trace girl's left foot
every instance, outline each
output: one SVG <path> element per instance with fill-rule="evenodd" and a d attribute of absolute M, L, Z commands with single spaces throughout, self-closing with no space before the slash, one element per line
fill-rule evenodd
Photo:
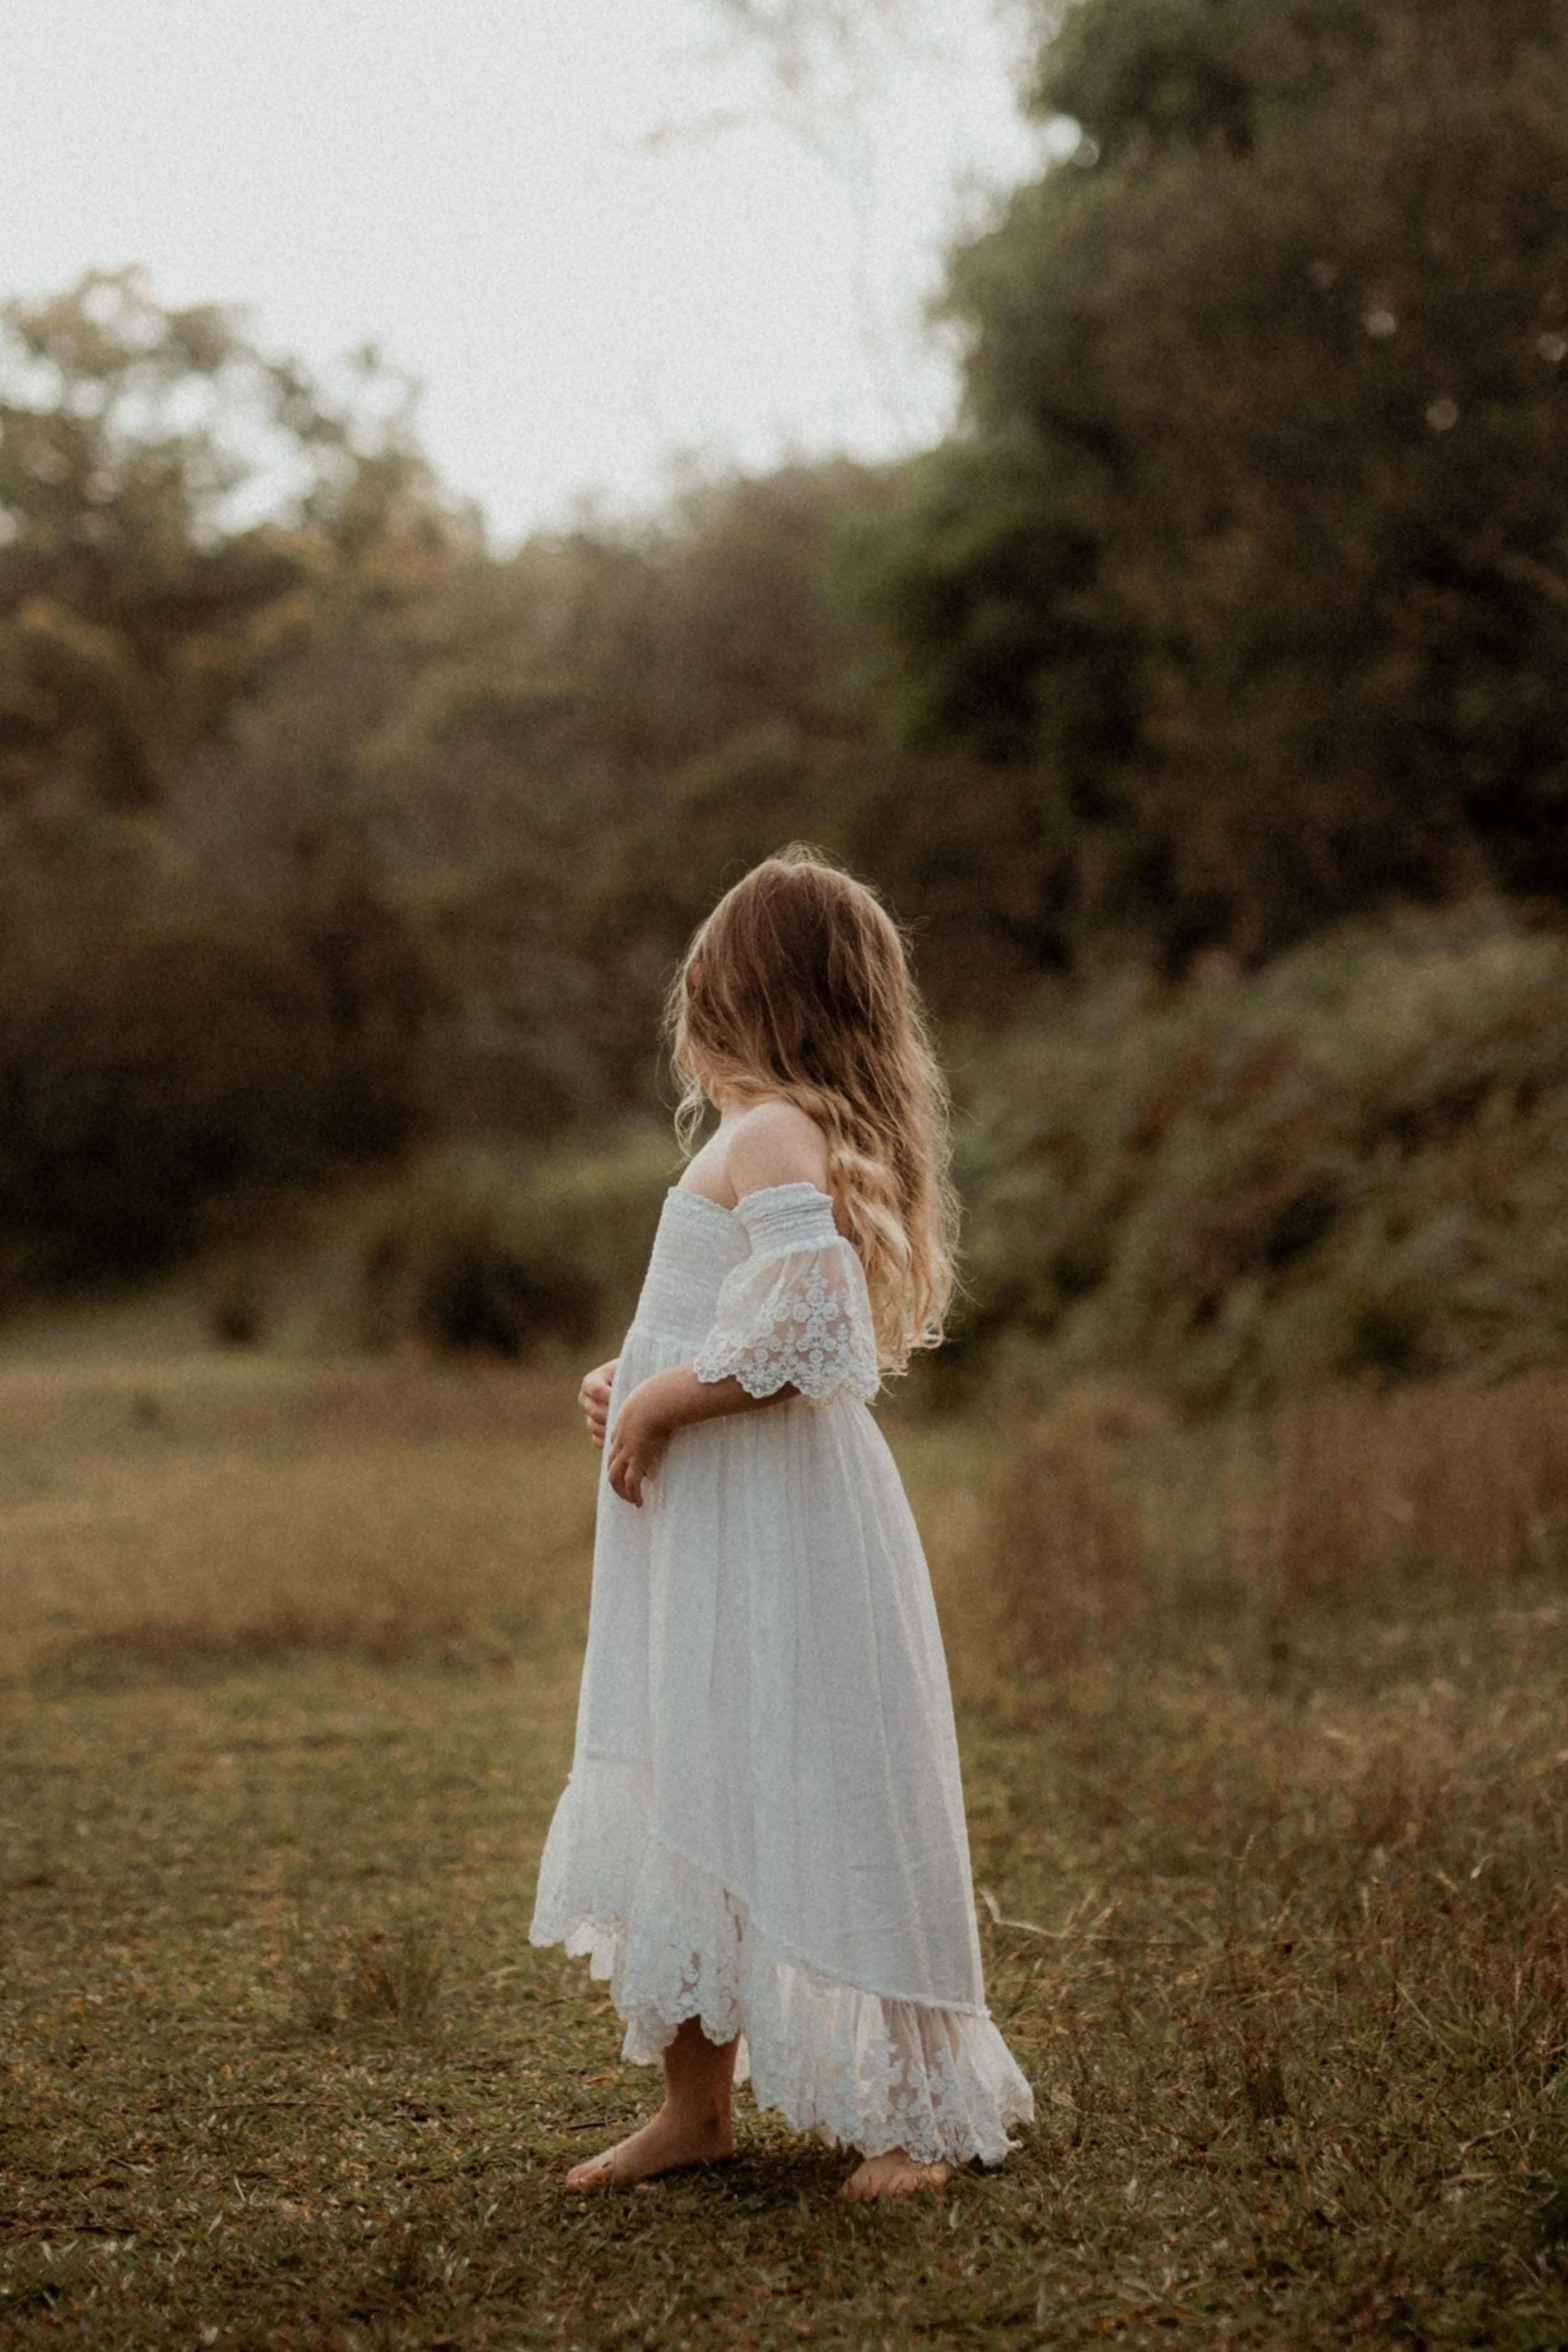
<path fill-rule="evenodd" d="M 864 2160 L 838 2192 L 846 2201 L 879 2201 L 945 2186 L 951 2178 L 951 2168 L 945 2164 L 921 2165 L 902 2150 L 896 2150 Z"/>

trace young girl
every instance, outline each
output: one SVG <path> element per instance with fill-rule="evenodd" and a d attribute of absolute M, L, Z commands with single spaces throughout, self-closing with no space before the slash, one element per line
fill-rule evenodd
<path fill-rule="evenodd" d="M 618 1360 L 586 1376 L 581 1402 L 605 1462 L 574 1761 L 542 1858 L 531 1938 L 587 1956 L 626 2023 L 625 2057 L 664 2065 L 667 2098 L 651 2123 L 566 2176 L 574 2189 L 626 2184 L 731 2156 L 731 2085 L 748 2065 L 757 2104 L 862 2155 L 843 2193 L 875 2200 L 943 2183 L 953 2163 L 1001 2161 L 1033 2096 L 985 2010 L 950 1690 L 925 1562 L 894 1464 L 868 1410 L 883 1373 L 939 1339 L 952 1278 L 943 1096 L 899 933 L 870 892 L 808 853 L 794 849 L 758 866 L 727 894 L 696 936 L 672 995 L 673 1064 L 686 1088 L 678 1124 L 688 1139 L 710 1101 L 719 1127 L 667 1198 L 637 1315 Z"/>

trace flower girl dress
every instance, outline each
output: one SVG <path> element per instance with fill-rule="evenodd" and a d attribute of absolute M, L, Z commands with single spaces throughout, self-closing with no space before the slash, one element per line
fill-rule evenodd
<path fill-rule="evenodd" d="M 868 1408 L 879 1382 L 870 1309 L 860 1262 L 816 1187 L 797 1181 L 750 1193 L 733 1212 L 683 1186 L 668 1193 L 638 1307 L 615 1376 L 610 1412 L 647 1376 L 689 1362 L 705 1381 L 734 1375 L 752 1396 L 800 1392 L 763 1412 L 731 1414 L 677 1433 L 638 1510 L 600 1484 L 590 1623 L 573 1768 L 542 1855 L 531 1940 L 587 1956 L 626 2023 L 625 2057 L 654 2063 L 688 2018 L 717 2044 L 743 2036 L 737 2074 L 791 2125 L 874 2156 L 901 2147 L 919 2163 L 1001 2160 L 1011 2122 L 1032 2116 L 1032 2095 L 985 2008 L 947 1671 L 925 1561 L 898 1472 Z"/>

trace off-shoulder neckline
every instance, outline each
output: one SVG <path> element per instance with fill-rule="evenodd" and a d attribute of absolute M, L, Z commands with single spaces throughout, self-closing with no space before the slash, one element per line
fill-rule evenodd
<path fill-rule="evenodd" d="M 728 1207 L 692 1187 L 677 1184 L 668 1188 L 668 1195 L 699 1202 L 728 1220 L 732 1220 L 750 1203 L 790 1193 L 807 1193 L 832 1210 L 832 1197 L 806 1180 L 795 1180 L 780 1185 L 758 1188 L 742 1197 L 734 1208 Z"/>

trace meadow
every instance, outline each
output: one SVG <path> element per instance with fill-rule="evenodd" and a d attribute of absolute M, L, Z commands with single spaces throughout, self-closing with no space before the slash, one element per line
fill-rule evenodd
<path fill-rule="evenodd" d="M 1544 1375 L 1485 1392 L 1363 1391 L 1190 1427 L 1130 1390 L 1084 1386 L 1026 1423 L 896 1405 L 886 1419 L 928 1538 L 954 1671 L 992 2004 L 1037 2090 L 1038 2120 L 1008 2166 L 886 2211 L 836 2203 L 847 2160 L 742 2106 L 740 2162 L 632 2196 L 569 2197 L 563 2169 L 644 2112 L 654 2078 L 618 2063 L 616 2022 L 579 1964 L 527 1947 L 533 1861 L 565 1769 L 585 1607 L 595 1462 L 574 1421 L 572 1368 L 439 1367 L 415 1354 L 340 1363 L 202 1345 L 195 1325 L 139 1312 L 8 1336 L 0 1362 L 0 2346 L 24 2347 L 685 2347 L 1560 2345 L 1568 2339 L 1568 1891 L 1562 1826 L 1568 1785 L 1568 1397 Z"/>

